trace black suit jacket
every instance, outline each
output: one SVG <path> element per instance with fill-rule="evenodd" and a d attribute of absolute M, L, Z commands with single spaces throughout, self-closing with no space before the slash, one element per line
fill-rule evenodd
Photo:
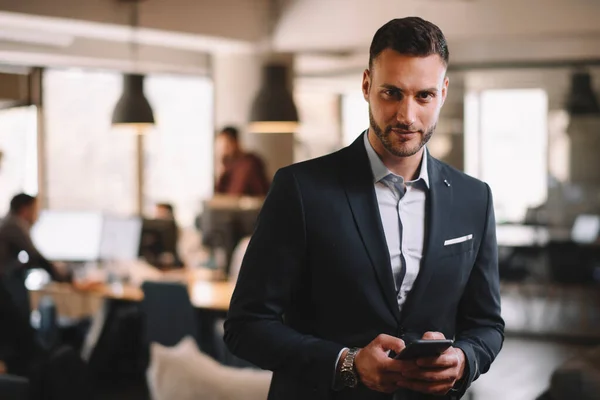
<path fill-rule="evenodd" d="M 468 364 L 466 382 L 458 396 L 482 373 L 486 372 L 502 347 L 504 323 L 501 317 L 494 214 L 491 193 L 487 185 L 456 170 L 431 157 L 427 159 L 430 187 L 428 194 L 425 248 L 420 273 L 400 313 L 397 303 L 389 255 L 376 199 L 372 172 L 361 135 L 352 145 L 328 156 L 289 166 L 278 171 L 265 202 L 243 262 L 225 326 L 225 341 L 234 354 L 274 373 L 268 399 L 390 399 L 390 395 L 373 392 L 362 386 L 337 392 L 332 390 L 336 359 L 342 347 L 364 347 L 381 333 L 409 339 L 420 336 L 427 331 L 440 331 L 464 351 Z M 430 397 L 403 390 L 395 398 L 422 400 Z M 444 247 L 446 240 L 472 234 L 472 240 Z"/>

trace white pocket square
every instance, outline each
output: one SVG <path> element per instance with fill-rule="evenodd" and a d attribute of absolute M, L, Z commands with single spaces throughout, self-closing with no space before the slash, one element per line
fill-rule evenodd
<path fill-rule="evenodd" d="M 470 234 L 465 236 L 459 237 L 452 239 L 447 240 L 444 242 L 444 246 L 447 246 L 464 242 L 470 240 L 472 240 L 473 236 L 474 235 Z"/>

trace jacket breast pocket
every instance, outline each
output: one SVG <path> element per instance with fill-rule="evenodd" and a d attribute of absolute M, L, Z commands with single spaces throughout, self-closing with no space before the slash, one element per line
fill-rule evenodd
<path fill-rule="evenodd" d="M 474 240 L 471 236 L 471 238 L 465 240 L 457 243 L 452 243 L 444 245 L 441 251 L 441 255 L 442 257 L 461 254 L 474 250 Z"/>

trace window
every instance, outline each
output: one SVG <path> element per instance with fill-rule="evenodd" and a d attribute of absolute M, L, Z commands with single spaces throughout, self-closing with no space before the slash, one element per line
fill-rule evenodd
<path fill-rule="evenodd" d="M 337 94 L 305 89 L 297 89 L 294 95 L 300 117 L 300 125 L 298 130 L 295 135 L 295 152 L 294 161 L 298 162 L 322 156 L 338 150 L 340 146 L 340 134 L 339 97 Z"/>
<path fill-rule="evenodd" d="M 344 94 L 342 98 L 342 129 L 343 145 L 346 146 L 351 144 L 359 135 L 362 132 L 369 127 L 369 116 L 368 111 L 369 107 L 363 96 L 362 92 L 355 92 L 353 93 Z"/>
<path fill-rule="evenodd" d="M 122 91 L 122 80 L 120 74 L 113 72 L 101 72 L 77 70 L 47 70 L 44 74 L 43 85 L 46 131 L 46 155 L 48 207 L 54 209 L 101 211 L 128 214 L 135 212 L 136 187 L 135 168 L 135 139 L 132 135 L 111 129 L 111 120 L 113 109 Z"/>
<path fill-rule="evenodd" d="M 145 208 L 149 212 L 156 202 L 168 202 L 174 205 L 178 222 L 184 226 L 192 226 L 195 218 L 200 210 L 201 200 L 212 197 L 213 191 L 213 90 L 212 81 L 207 77 L 155 75 L 147 77 L 146 94 L 155 111 L 156 128 L 145 137 L 146 160 Z"/>
<path fill-rule="evenodd" d="M 23 192 L 33 195 L 37 194 L 37 110 L 34 106 L 0 110 L 0 215 L 0 219 L 8 212 L 10 200 L 16 193 Z"/>
<path fill-rule="evenodd" d="M 489 90 L 470 92 L 465 99 L 465 155 L 466 172 L 487 182 L 493 191 L 497 222 L 518 222 L 522 221 L 528 208 L 541 205 L 547 199 L 547 131 L 548 103 L 546 91 L 539 89 Z"/>
<path fill-rule="evenodd" d="M 135 133 L 111 127 L 112 112 L 122 90 L 122 78 L 121 73 L 77 70 L 47 70 L 44 76 L 44 98 L 45 102 L 48 192 L 49 207 L 57 209 L 100 211 L 128 215 L 136 212 L 137 181 L 136 172 L 137 155 Z M 145 150 L 145 186 L 144 211 L 150 216 L 154 202 L 170 202 L 175 206 L 178 219 L 183 226 L 192 225 L 202 199 L 212 196 L 213 176 L 212 151 L 213 135 L 212 106 L 213 92 L 211 80 L 205 77 L 185 76 L 150 75 L 145 80 L 145 91 L 155 113 L 156 126 L 147 132 L 144 138 Z"/>

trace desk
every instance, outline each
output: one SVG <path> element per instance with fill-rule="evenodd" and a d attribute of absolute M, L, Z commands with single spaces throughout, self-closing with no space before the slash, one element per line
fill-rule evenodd
<path fill-rule="evenodd" d="M 196 280 L 187 283 L 192 305 L 196 308 L 213 310 L 218 311 L 228 311 L 229 305 L 235 285 L 234 283 L 219 281 L 208 281 Z M 143 298 L 143 293 L 140 287 L 125 285 L 111 285 L 103 284 L 89 290 L 89 292 L 109 299 L 140 302 Z"/>
<path fill-rule="evenodd" d="M 101 283 L 96 284 L 85 287 L 64 283 L 57 283 L 53 282 L 38 290 L 33 291 L 32 296 L 32 306 L 36 308 L 37 300 L 43 295 L 49 295 L 53 297 L 59 296 L 65 300 L 69 297 L 74 298 L 87 295 L 91 297 L 125 301 L 138 302 L 143 299 L 143 293 L 140 287 L 132 285 L 112 285 Z M 216 311 L 227 311 L 235 286 L 234 282 L 222 281 L 191 280 L 187 282 L 190 295 L 190 299 L 194 307 L 201 309 Z M 88 310 L 93 314 L 93 310 Z M 92 302 L 94 305 L 98 302 Z"/>

